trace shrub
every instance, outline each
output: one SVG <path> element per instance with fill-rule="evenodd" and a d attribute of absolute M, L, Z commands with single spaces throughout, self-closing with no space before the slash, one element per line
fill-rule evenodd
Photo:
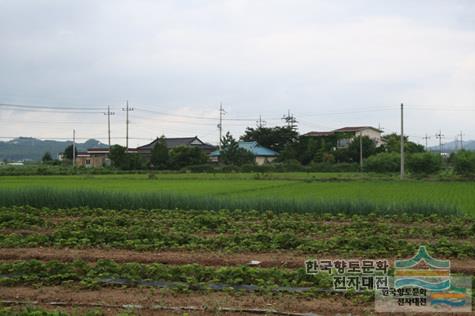
<path fill-rule="evenodd" d="M 263 173 L 268 172 L 275 172 L 276 170 L 275 165 L 271 164 L 258 165 L 254 164 L 245 164 L 241 166 L 240 171 L 243 172 L 259 172 Z"/>
<path fill-rule="evenodd" d="M 407 163 L 407 167 L 410 172 L 417 174 L 432 174 L 436 173 L 440 170 L 442 166 L 441 159 L 439 155 L 432 153 L 427 152 L 423 153 L 416 153 L 408 155 Z"/>
<path fill-rule="evenodd" d="M 466 151 L 462 150 L 454 154 L 453 158 L 454 170 L 456 174 L 464 176 L 471 176 L 475 175 L 475 154 L 474 152 Z"/>
<path fill-rule="evenodd" d="M 374 172 L 396 172 L 400 170 L 400 155 L 396 153 L 381 153 L 376 155 L 370 156 L 366 161 L 366 170 Z"/>
<path fill-rule="evenodd" d="M 334 163 L 325 162 L 321 163 L 311 163 L 310 166 L 310 171 L 313 172 L 355 172 L 359 171 L 359 164 L 355 163 Z"/>
<path fill-rule="evenodd" d="M 285 171 L 292 172 L 304 171 L 305 169 L 300 163 L 298 160 L 292 159 L 290 160 L 284 161 L 283 164 L 285 168 Z"/>
<path fill-rule="evenodd" d="M 195 173 L 209 173 L 216 172 L 216 165 L 210 164 L 201 164 L 197 165 L 194 165 L 188 166 L 180 170 L 184 171 L 187 171 Z"/>

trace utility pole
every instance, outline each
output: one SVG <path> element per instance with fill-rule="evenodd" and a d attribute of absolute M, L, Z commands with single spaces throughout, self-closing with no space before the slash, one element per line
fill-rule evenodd
<path fill-rule="evenodd" d="M 463 133 L 462 130 L 458 136 L 460 136 L 460 147 L 462 151 L 464 149 L 463 138 Z"/>
<path fill-rule="evenodd" d="M 107 112 L 106 112 L 103 114 L 108 116 L 108 145 L 110 150 L 111 144 L 111 138 L 110 121 L 110 117 L 111 115 L 115 115 L 115 113 L 110 111 L 110 106 L 108 106 Z"/>
<path fill-rule="evenodd" d="M 404 150 L 404 106 L 402 102 L 400 107 L 401 111 L 401 130 L 400 149 L 400 164 L 401 162 L 400 169 L 400 178 L 403 179 L 404 179 L 405 173 L 405 169 Z"/>
<path fill-rule="evenodd" d="M 441 157 L 442 155 L 442 138 L 444 138 L 444 136 L 441 132 L 441 130 L 439 130 L 439 133 L 434 136 L 438 139 L 439 139 L 439 150 Z"/>
<path fill-rule="evenodd" d="M 73 129 L 73 145 L 72 149 L 73 159 L 73 168 L 75 167 L 76 163 L 76 152 L 75 135 L 75 129 Z"/>
<path fill-rule="evenodd" d="M 126 104 L 126 108 L 121 108 L 123 109 L 121 110 L 126 112 L 126 152 L 128 152 L 129 147 L 128 142 L 129 144 L 129 111 L 134 111 L 134 109 L 129 107 L 128 100 L 127 100 Z"/>
<path fill-rule="evenodd" d="M 223 117 L 226 113 L 222 106 L 222 103 L 220 103 L 219 116 L 219 124 L 217 126 L 219 130 L 219 139 L 218 146 L 219 150 L 221 150 L 222 130 L 222 123 Z"/>
<path fill-rule="evenodd" d="M 298 128 L 297 127 L 296 125 L 297 121 L 295 117 L 290 112 L 290 110 L 288 110 L 288 113 L 282 117 L 282 120 L 286 122 L 289 128 L 294 129 Z"/>
<path fill-rule="evenodd" d="M 424 135 L 426 136 L 422 138 L 425 140 L 425 148 L 427 152 L 428 149 L 428 139 L 432 138 L 430 137 L 426 134 Z"/>
<path fill-rule="evenodd" d="M 363 169 L 363 145 L 362 136 L 362 132 L 360 131 L 359 139 L 360 151 L 360 170 L 362 173 Z"/>
<path fill-rule="evenodd" d="M 259 114 L 259 119 L 260 120 L 256 121 L 258 129 L 259 128 L 261 128 L 265 126 L 266 125 L 266 121 L 262 120 L 261 114 L 260 116 Z"/>

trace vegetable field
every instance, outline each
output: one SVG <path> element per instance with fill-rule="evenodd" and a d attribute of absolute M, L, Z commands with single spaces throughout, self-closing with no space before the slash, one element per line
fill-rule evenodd
<path fill-rule="evenodd" d="M 452 272 L 470 274 L 475 273 L 475 221 L 473 210 L 473 184 L 469 182 L 396 181 L 390 178 L 361 178 L 357 175 L 347 175 L 347 179 L 310 174 L 249 175 L 184 175 L 67 177 L 0 177 L 0 314 L 34 315 L 60 311 L 65 314 L 114 315 L 118 313 L 148 315 L 162 314 L 221 315 L 253 315 L 257 314 L 302 315 L 314 313 L 323 315 L 341 313 L 370 314 L 374 311 L 373 292 L 334 292 L 331 276 L 324 274 L 306 275 L 304 261 L 311 258 L 386 259 L 390 260 L 412 257 L 420 245 L 426 245 L 429 252 L 438 258 L 451 258 Z"/>

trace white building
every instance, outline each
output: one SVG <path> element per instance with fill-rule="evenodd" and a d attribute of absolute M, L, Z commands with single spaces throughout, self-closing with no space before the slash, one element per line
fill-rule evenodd
<path fill-rule="evenodd" d="M 376 128 L 369 126 L 360 126 L 356 127 L 346 127 L 329 131 L 311 131 L 303 135 L 308 137 L 323 138 L 332 138 L 336 140 L 336 148 L 342 148 L 347 147 L 353 138 L 360 136 L 367 137 L 374 141 L 377 147 L 381 146 L 383 143 L 381 133 L 382 135 L 382 131 Z"/>

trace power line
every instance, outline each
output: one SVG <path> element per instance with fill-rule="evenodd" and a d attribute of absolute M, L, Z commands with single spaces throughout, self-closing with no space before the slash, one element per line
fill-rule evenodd
<path fill-rule="evenodd" d="M 28 138 L 32 138 L 42 140 L 70 140 L 73 138 L 69 137 L 56 137 L 52 136 L 44 137 L 34 137 L 14 136 L 1 136 L 0 139 L 13 139 Z M 84 140 L 95 139 L 99 140 L 103 139 L 107 139 L 107 137 L 97 136 L 92 136 L 88 137 L 76 137 L 76 140 L 80 140 L 78 139 Z M 129 139 L 138 140 L 149 140 L 152 138 L 136 137 L 129 137 Z M 111 139 L 125 139 L 125 137 L 111 137 Z"/>
<path fill-rule="evenodd" d="M 46 109 L 55 110 L 69 110 L 90 111 L 97 111 L 101 110 L 101 108 L 85 107 L 77 107 L 70 106 L 72 107 L 56 106 L 48 106 L 40 105 L 42 106 L 34 105 L 36 106 L 30 105 L 13 104 L 7 103 L 0 103 L 1 108 L 2 107 L 13 108 L 25 109 L 38 110 L 48 110 Z"/>
<path fill-rule="evenodd" d="M 428 150 L 428 140 L 432 138 L 426 134 L 425 137 L 422 138 L 425 140 L 425 149 Z"/>
<path fill-rule="evenodd" d="M 179 114 L 167 112 L 158 111 L 147 109 L 140 107 L 135 107 L 136 110 L 155 114 L 167 116 L 178 117 L 195 119 L 206 120 L 216 121 L 220 117 L 201 116 L 191 115 Z M 223 121 L 254 121 L 257 119 L 255 118 L 222 118 Z"/>
<path fill-rule="evenodd" d="M 417 105 L 409 105 L 407 106 L 411 109 L 418 110 L 440 111 L 475 111 L 475 107 L 467 107 L 441 106 L 437 106 Z"/>
<path fill-rule="evenodd" d="M 207 117 L 201 116 L 187 115 L 183 115 L 171 113 L 164 112 L 146 109 L 141 107 L 136 107 L 137 110 L 140 111 L 151 113 L 159 114 L 160 115 L 171 116 L 187 118 L 199 119 L 206 120 L 215 120 L 219 117 Z"/>
<path fill-rule="evenodd" d="M 40 124 L 46 124 L 51 125 L 53 121 L 47 121 L 27 120 L 21 120 L 23 121 L 17 120 L 12 120 L 6 119 L 8 120 L 0 120 L 3 122 L 25 124 L 33 124 L 31 123 Z M 94 125 L 101 124 L 98 122 L 94 122 L 74 121 L 58 121 L 54 120 L 54 125 L 64 125 L 79 124 L 90 125 Z"/>
<path fill-rule="evenodd" d="M 33 113 L 31 112 L 48 113 L 54 113 L 69 114 L 73 114 L 77 113 L 82 114 L 94 114 L 101 113 L 101 111 L 91 111 L 71 110 L 62 110 L 42 109 L 33 109 L 13 108 L 7 108 L 7 110 L 15 112 L 26 112 Z"/>
<path fill-rule="evenodd" d="M 374 109 L 368 110 L 360 109 L 362 110 L 347 110 L 335 112 L 326 112 L 315 114 L 317 113 L 310 113 L 312 114 L 306 113 L 299 113 L 302 115 L 308 117 L 317 117 L 322 116 L 341 115 L 349 114 L 364 113 L 373 112 L 388 111 L 392 111 L 397 109 L 393 106 L 391 107 L 384 107 L 386 108 L 379 107 Z"/>

